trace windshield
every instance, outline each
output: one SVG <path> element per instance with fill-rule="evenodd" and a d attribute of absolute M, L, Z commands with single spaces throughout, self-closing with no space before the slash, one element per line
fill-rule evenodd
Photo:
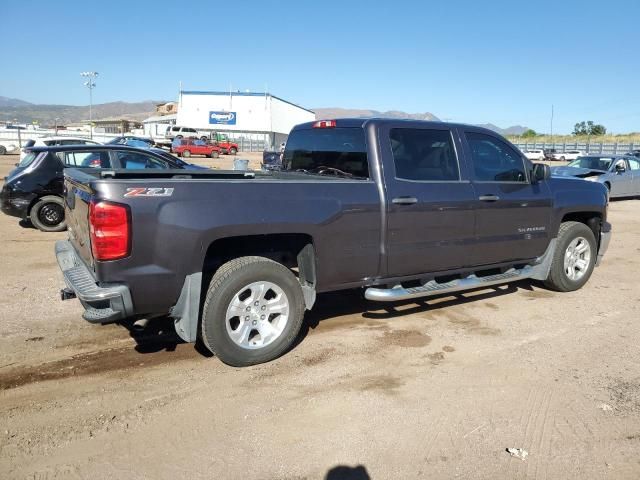
<path fill-rule="evenodd" d="M 614 159 L 610 157 L 589 157 L 580 157 L 575 160 L 571 162 L 567 165 L 568 167 L 579 168 L 583 168 L 587 169 L 596 170 L 608 171 Z"/>
<path fill-rule="evenodd" d="M 42 152 L 28 152 L 23 159 L 19 162 L 18 167 L 25 168 L 32 164 L 38 157 L 41 153 Z"/>
<path fill-rule="evenodd" d="M 364 133 L 362 128 L 314 128 L 293 131 L 289 137 L 283 157 L 283 165 L 285 170 L 327 175 L 368 178 L 369 173 Z"/>

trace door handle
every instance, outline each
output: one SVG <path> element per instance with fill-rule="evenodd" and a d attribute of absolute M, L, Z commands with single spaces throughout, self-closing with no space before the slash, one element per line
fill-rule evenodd
<path fill-rule="evenodd" d="M 500 198 L 499 196 L 491 194 L 487 194 L 489 195 L 483 195 L 479 196 L 479 200 L 481 201 L 492 202 L 498 201 Z"/>
<path fill-rule="evenodd" d="M 392 203 L 394 204 L 401 205 L 410 205 L 415 204 L 418 202 L 417 198 L 413 197 L 405 196 L 401 196 L 403 197 L 397 197 L 392 199 Z"/>

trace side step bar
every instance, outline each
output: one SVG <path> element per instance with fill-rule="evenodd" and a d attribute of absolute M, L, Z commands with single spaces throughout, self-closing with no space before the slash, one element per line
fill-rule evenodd
<path fill-rule="evenodd" d="M 534 267 L 528 265 L 520 269 L 513 268 L 501 274 L 479 277 L 473 274 L 465 278 L 453 280 L 445 283 L 438 283 L 434 280 L 430 281 L 423 285 L 418 287 L 403 288 L 399 285 L 395 287 L 386 289 L 370 287 L 365 292 L 365 298 L 369 300 L 386 302 L 404 300 L 421 297 L 444 294 L 477 288 L 486 287 L 499 284 L 512 282 L 533 277 L 536 272 Z"/>

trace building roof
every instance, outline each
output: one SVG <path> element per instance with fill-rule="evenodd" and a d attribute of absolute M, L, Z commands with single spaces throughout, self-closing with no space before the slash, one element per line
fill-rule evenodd
<path fill-rule="evenodd" d="M 271 94 L 267 92 L 242 92 L 207 91 L 180 91 L 180 94 L 185 95 L 208 95 L 231 96 L 243 96 L 266 97 L 271 97 L 283 102 L 311 113 L 316 114 L 312 111 L 292 102 L 285 100 L 280 97 Z"/>
<path fill-rule="evenodd" d="M 149 117 L 143 120 L 142 123 L 169 123 L 173 120 L 175 121 L 177 118 L 177 114 L 170 114 L 166 115 L 158 115 Z"/>

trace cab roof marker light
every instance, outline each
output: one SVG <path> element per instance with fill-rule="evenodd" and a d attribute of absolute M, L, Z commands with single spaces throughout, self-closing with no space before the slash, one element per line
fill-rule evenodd
<path fill-rule="evenodd" d="M 322 120 L 318 121 L 313 124 L 313 128 L 335 128 L 336 126 L 336 121 L 334 120 Z"/>

